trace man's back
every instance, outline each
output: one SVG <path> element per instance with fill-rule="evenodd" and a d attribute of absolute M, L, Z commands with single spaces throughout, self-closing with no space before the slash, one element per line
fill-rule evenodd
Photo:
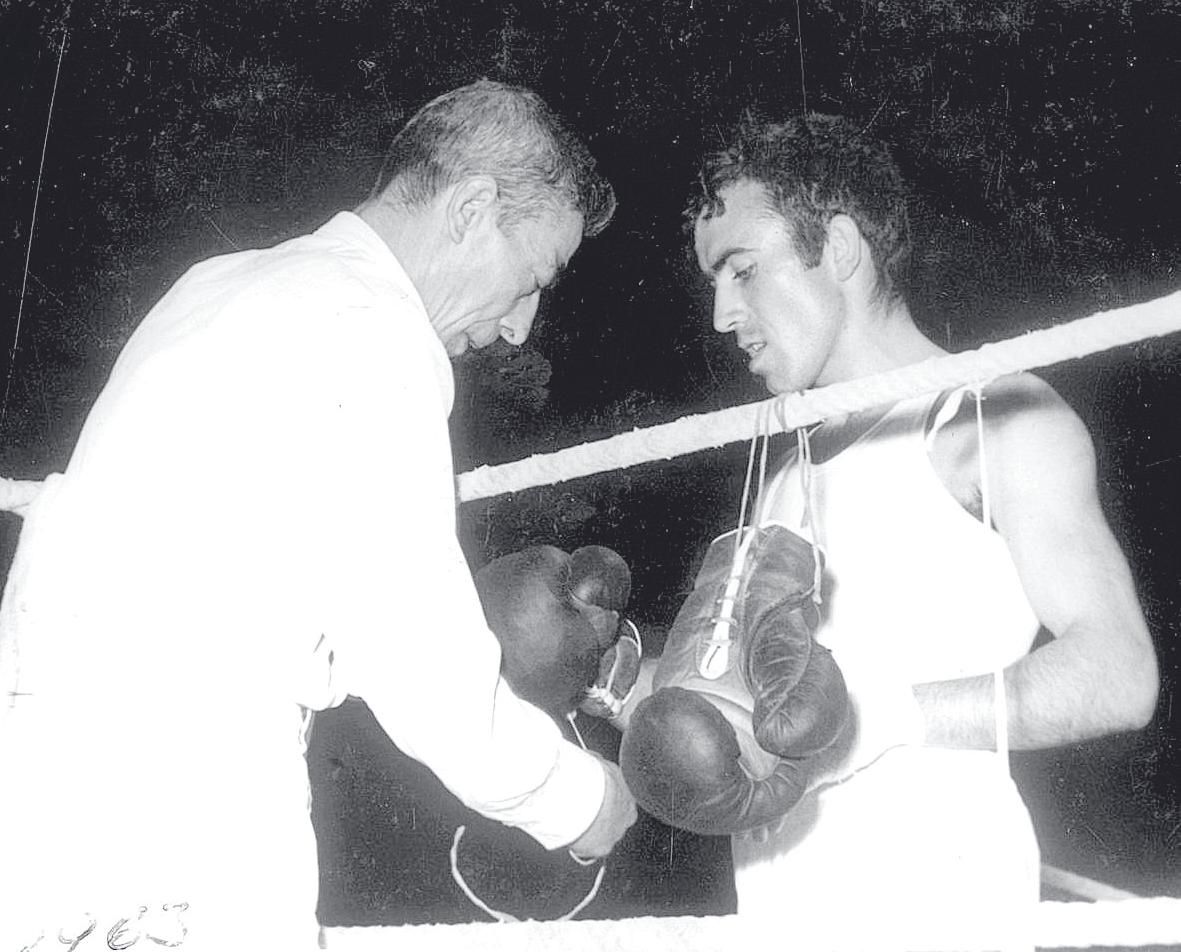
<path fill-rule="evenodd" d="M 375 273 L 340 255 L 329 239 L 312 235 L 276 249 L 218 258 L 197 266 L 170 292 L 133 335 L 86 424 L 67 472 L 51 478 L 28 513 L 0 612 L 5 683 L 12 694 L 0 723 L 5 762 L 20 765 L 16 783 L 4 784 L 5 902 L 54 901 L 65 915 L 90 908 L 114 922 L 144 906 L 187 903 L 183 917 L 208 929 L 249 928 L 252 919 L 269 938 L 279 935 L 268 904 L 306 910 L 291 923 L 296 936 L 310 934 L 317 887 L 315 845 L 308 819 L 303 706 L 321 708 L 342 699 L 323 640 L 324 606 L 317 600 L 328 560 L 339 561 L 305 512 L 319 485 L 317 454 L 337 455 L 327 435 L 340 394 L 357 392 L 341 354 L 349 347 L 381 350 L 395 334 L 385 330 L 395 289 L 368 290 Z"/>

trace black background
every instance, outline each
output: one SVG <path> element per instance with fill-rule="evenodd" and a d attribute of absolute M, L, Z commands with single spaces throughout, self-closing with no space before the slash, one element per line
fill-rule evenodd
<path fill-rule="evenodd" d="M 972 2 L 879 0 L 426 3 L 406 0 L 278 0 L 220 6 L 194 0 L 77 0 L 73 4 L 0 0 L 0 360 L 0 472 L 36 478 L 64 465 L 85 414 L 129 331 L 165 288 L 196 260 L 238 248 L 266 245 L 314 227 L 367 194 L 389 137 L 425 99 L 481 76 L 530 85 L 574 123 L 615 185 L 621 205 L 613 225 L 579 252 L 523 352 L 494 349 L 460 363 L 454 429 L 457 468 L 506 460 L 763 396 L 709 324 L 706 295 L 693 273 L 680 217 L 698 155 L 743 108 L 845 112 L 889 139 L 916 189 L 912 309 L 932 338 L 954 350 L 1157 296 L 1179 287 L 1181 160 L 1179 3 L 1087 0 Z M 1104 505 L 1131 560 L 1162 661 L 1164 682 L 1157 718 L 1144 733 L 1014 758 L 1048 861 L 1142 892 L 1181 895 L 1177 680 L 1178 398 L 1180 341 L 1165 338 L 1044 371 L 1093 429 Z M 324 871 L 321 916 L 336 923 L 482 919 L 449 882 L 445 855 L 455 823 L 471 821 L 424 772 L 389 749 L 358 701 L 319 718 L 310 758 Z M 472 564 L 533 542 L 612 544 L 635 572 L 634 614 L 655 631 L 670 621 L 707 541 L 734 521 L 741 486 L 742 446 L 463 506 L 460 531 Z M 589 916 L 722 911 L 733 907 L 724 846 L 642 821 L 622 845 Z M 5 516 L 2 543 L 10 554 L 19 523 Z M 592 730 L 591 743 L 609 752 L 613 740 Z"/>

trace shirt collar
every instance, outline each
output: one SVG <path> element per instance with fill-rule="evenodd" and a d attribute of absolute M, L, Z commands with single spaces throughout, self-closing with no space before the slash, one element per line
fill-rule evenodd
<path fill-rule="evenodd" d="M 378 270 L 408 298 L 410 302 L 428 318 L 425 306 L 418 291 L 398 259 L 386 243 L 359 215 L 351 211 L 341 211 L 316 230 L 316 234 L 344 242 L 364 252 Z"/>
<path fill-rule="evenodd" d="M 395 289 L 421 318 L 425 333 L 433 343 L 432 350 L 438 378 L 444 389 L 447 412 L 451 411 L 454 394 L 453 368 L 442 342 L 430 319 L 420 294 L 398 259 L 380 235 L 358 215 L 351 211 L 340 211 L 317 229 L 315 234 L 330 241 L 339 242 L 363 256 L 378 274 Z"/>

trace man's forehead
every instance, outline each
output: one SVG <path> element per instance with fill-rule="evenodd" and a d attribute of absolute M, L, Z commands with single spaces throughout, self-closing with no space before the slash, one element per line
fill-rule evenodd
<path fill-rule="evenodd" d="M 717 194 L 723 208 L 723 215 L 728 214 L 734 217 L 761 217 L 775 214 L 770 190 L 762 182 L 749 178 L 742 178 L 729 183 L 719 188 Z"/>
<path fill-rule="evenodd" d="M 706 210 L 699 214 L 694 227 L 694 242 L 702 266 L 713 265 L 724 247 L 737 246 L 763 232 L 768 225 L 778 227 L 782 225 L 782 218 L 770 208 L 766 190 L 756 183 L 737 183 L 720 190 L 721 210 L 708 215 Z"/>
<path fill-rule="evenodd" d="M 719 204 L 712 208 L 707 206 L 699 213 L 694 225 L 695 236 L 733 232 L 743 228 L 762 229 L 769 226 L 777 230 L 787 230 L 790 223 L 782 211 L 777 208 L 770 190 L 762 184 L 753 180 L 743 179 L 725 186 L 718 190 Z"/>
<path fill-rule="evenodd" d="M 573 209 L 547 209 L 532 217 L 526 218 L 509 231 L 516 231 L 526 243 L 559 266 L 564 266 L 578 249 L 582 240 L 583 219 L 580 213 Z"/>

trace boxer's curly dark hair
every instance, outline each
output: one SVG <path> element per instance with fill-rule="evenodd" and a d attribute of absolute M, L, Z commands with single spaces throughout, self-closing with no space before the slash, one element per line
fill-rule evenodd
<path fill-rule="evenodd" d="M 688 224 L 724 213 L 723 189 L 744 179 L 761 184 L 767 192 L 769 207 L 784 219 L 798 256 L 807 267 L 819 264 L 829 221 L 837 214 L 846 214 L 856 222 L 872 253 L 879 294 L 887 299 L 901 297 L 911 250 L 907 187 L 886 145 L 858 129 L 850 120 L 839 116 L 811 114 L 782 121 L 770 121 L 752 112 L 745 115 L 724 139 L 725 146 L 704 156 L 699 175 L 700 188 L 686 209 Z"/>

